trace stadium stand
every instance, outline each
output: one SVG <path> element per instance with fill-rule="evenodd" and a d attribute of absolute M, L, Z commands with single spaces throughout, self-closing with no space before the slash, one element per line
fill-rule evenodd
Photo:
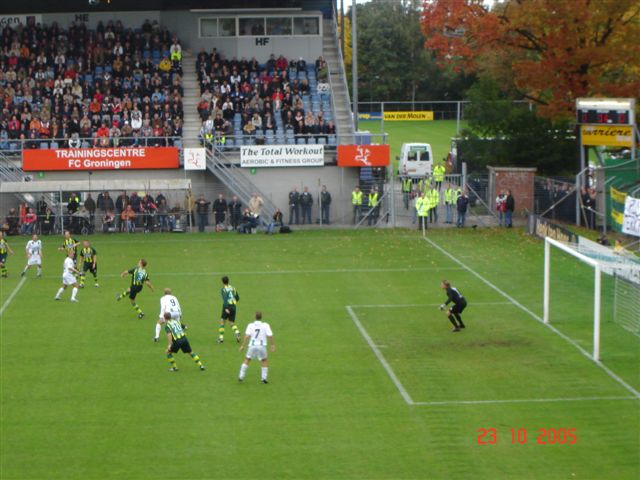
<path fill-rule="evenodd" d="M 196 58 L 196 69 L 201 94 L 197 107 L 198 113 L 202 121 L 199 137 L 200 143 L 213 142 L 219 147 L 230 148 L 244 145 L 265 144 L 321 144 L 336 145 L 336 131 L 329 90 L 326 86 L 328 70 L 325 60 L 321 57 L 309 65 L 303 58 L 289 60 L 281 55 L 277 58 L 273 54 L 265 63 L 259 63 L 255 57 L 250 60 L 228 60 L 214 49 L 209 54 L 202 49 Z"/>
<path fill-rule="evenodd" d="M 105 26 L 101 21 L 95 30 L 88 29 L 84 24 L 71 24 L 66 30 L 55 24 L 48 25 L 5 26 L 0 37 L 0 97 L 3 101 L 0 116 L 0 150 L 19 150 L 23 148 L 44 148 L 135 145 L 158 146 L 174 145 L 181 142 L 183 116 L 182 95 L 182 51 L 178 38 L 156 22 L 147 21 L 138 29 L 125 29 L 120 21 L 108 21 Z"/>

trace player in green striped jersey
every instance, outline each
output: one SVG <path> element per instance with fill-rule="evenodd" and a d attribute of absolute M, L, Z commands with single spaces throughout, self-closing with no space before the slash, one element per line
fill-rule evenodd
<path fill-rule="evenodd" d="M 71 232 L 67 229 L 64 233 L 64 238 L 62 246 L 57 249 L 60 251 L 65 251 L 65 256 L 67 252 L 72 251 L 73 253 L 73 259 L 76 260 L 77 256 L 77 248 L 80 244 L 76 239 L 71 236 Z"/>
<path fill-rule="evenodd" d="M 154 288 L 149 279 L 149 277 L 145 269 L 147 263 L 145 259 L 140 259 L 136 267 L 126 270 L 121 273 L 121 278 L 123 278 L 127 275 L 131 275 L 131 284 L 129 288 L 120 294 L 116 296 L 116 300 L 118 301 L 127 296 L 130 298 L 131 305 L 138 314 L 138 318 L 144 318 L 144 313 L 135 301 L 137 295 L 142 289 L 145 283 L 154 292 Z"/>
<path fill-rule="evenodd" d="M 222 279 L 223 286 L 220 291 L 223 303 L 219 328 L 219 334 L 218 343 L 223 343 L 224 337 L 225 321 L 229 322 L 234 333 L 237 342 L 241 341 L 241 335 L 239 330 L 235 324 L 236 312 L 236 305 L 240 298 L 235 288 L 229 284 L 229 280 L 228 276 L 224 276 Z"/>
<path fill-rule="evenodd" d="M 167 333 L 168 342 L 167 353 L 167 358 L 171 366 L 169 370 L 174 372 L 178 370 L 175 359 L 173 355 L 181 350 L 183 353 L 188 354 L 192 357 L 194 361 L 199 367 L 201 371 L 204 371 L 205 369 L 198 355 L 192 351 L 191 347 L 179 318 L 176 319 L 172 318 L 171 312 L 164 312 L 165 326 L 165 330 Z"/>
<path fill-rule="evenodd" d="M 82 261 L 82 267 L 79 282 L 79 287 L 84 288 L 85 279 L 87 271 L 91 272 L 94 278 L 95 287 L 99 287 L 97 275 L 97 253 L 88 240 L 83 240 L 83 247 L 80 251 L 80 258 Z"/>
<path fill-rule="evenodd" d="M 6 278 L 8 277 L 8 272 L 6 267 L 6 263 L 8 254 L 15 254 L 7 242 L 4 237 L 4 232 L 0 231 L 0 273 L 1 277 Z"/>

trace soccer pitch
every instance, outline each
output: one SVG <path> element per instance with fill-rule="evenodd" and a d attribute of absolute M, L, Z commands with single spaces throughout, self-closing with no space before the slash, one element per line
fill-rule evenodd
<path fill-rule="evenodd" d="M 637 479 L 640 474 L 640 340 L 609 321 L 603 324 L 602 366 L 593 362 L 576 348 L 588 350 L 592 320 L 587 309 L 576 309 L 575 297 L 556 295 L 553 308 L 567 318 L 553 325 L 571 341 L 541 324 L 543 243 L 515 230 L 430 230 L 424 240 L 415 230 L 305 231 L 288 235 L 172 234 L 92 236 L 98 255 L 100 288 L 94 288 L 90 274 L 74 305 L 65 291 L 61 303 L 53 300 L 62 272 L 63 253 L 56 250 L 61 238 L 44 238 L 44 277 L 37 279 L 33 270 L 22 280 L 24 238 L 8 238 L 17 255 L 9 256 L 10 278 L 0 280 L 1 403 L 0 479 L 266 478 L 389 479 L 547 478 L 552 479 Z M 259 365 L 254 361 L 243 384 L 236 382 L 242 355 L 227 326 L 224 344 L 216 344 L 220 308 L 220 277 L 226 274 L 239 292 L 238 323 L 242 331 L 258 309 L 273 329 L 278 351 L 270 355 L 269 385 L 259 384 Z M 177 354 L 179 372 L 168 372 L 165 338 L 152 343 L 162 287 L 170 287 L 181 302 L 190 343 L 208 369 L 201 373 L 188 356 Z M 118 274 L 144 256 L 155 293 L 145 288 L 137 299 L 147 316 L 139 320 L 126 299 L 118 303 L 114 296 L 129 285 Z M 438 283 L 446 277 L 470 302 L 463 315 L 467 329 L 453 335 L 450 324 L 437 307 L 446 298 Z M 570 429 L 575 438 L 558 440 Z"/>

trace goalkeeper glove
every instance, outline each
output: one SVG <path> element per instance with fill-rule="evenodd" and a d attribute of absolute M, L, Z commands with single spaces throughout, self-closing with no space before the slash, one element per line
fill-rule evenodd
<path fill-rule="evenodd" d="M 441 304 L 439 308 L 440 308 L 440 309 L 442 312 L 445 308 L 445 304 Z"/>

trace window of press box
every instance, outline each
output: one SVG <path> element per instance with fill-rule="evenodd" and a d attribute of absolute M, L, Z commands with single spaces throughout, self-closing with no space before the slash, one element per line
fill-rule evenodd
<path fill-rule="evenodd" d="M 294 35 L 319 35 L 319 17 L 294 17 Z"/>
<path fill-rule="evenodd" d="M 218 28 L 218 35 L 221 37 L 225 37 L 236 36 L 236 18 L 220 18 Z"/>
<path fill-rule="evenodd" d="M 258 18 L 240 18 L 239 21 L 240 36 L 261 36 L 265 35 L 265 29 L 264 27 L 265 19 L 262 17 Z"/>
<path fill-rule="evenodd" d="M 292 17 L 268 17 L 266 20 L 267 31 L 267 35 L 280 36 L 292 35 Z"/>
<path fill-rule="evenodd" d="M 200 20 L 200 37 L 218 37 L 218 18 L 204 18 Z"/>

